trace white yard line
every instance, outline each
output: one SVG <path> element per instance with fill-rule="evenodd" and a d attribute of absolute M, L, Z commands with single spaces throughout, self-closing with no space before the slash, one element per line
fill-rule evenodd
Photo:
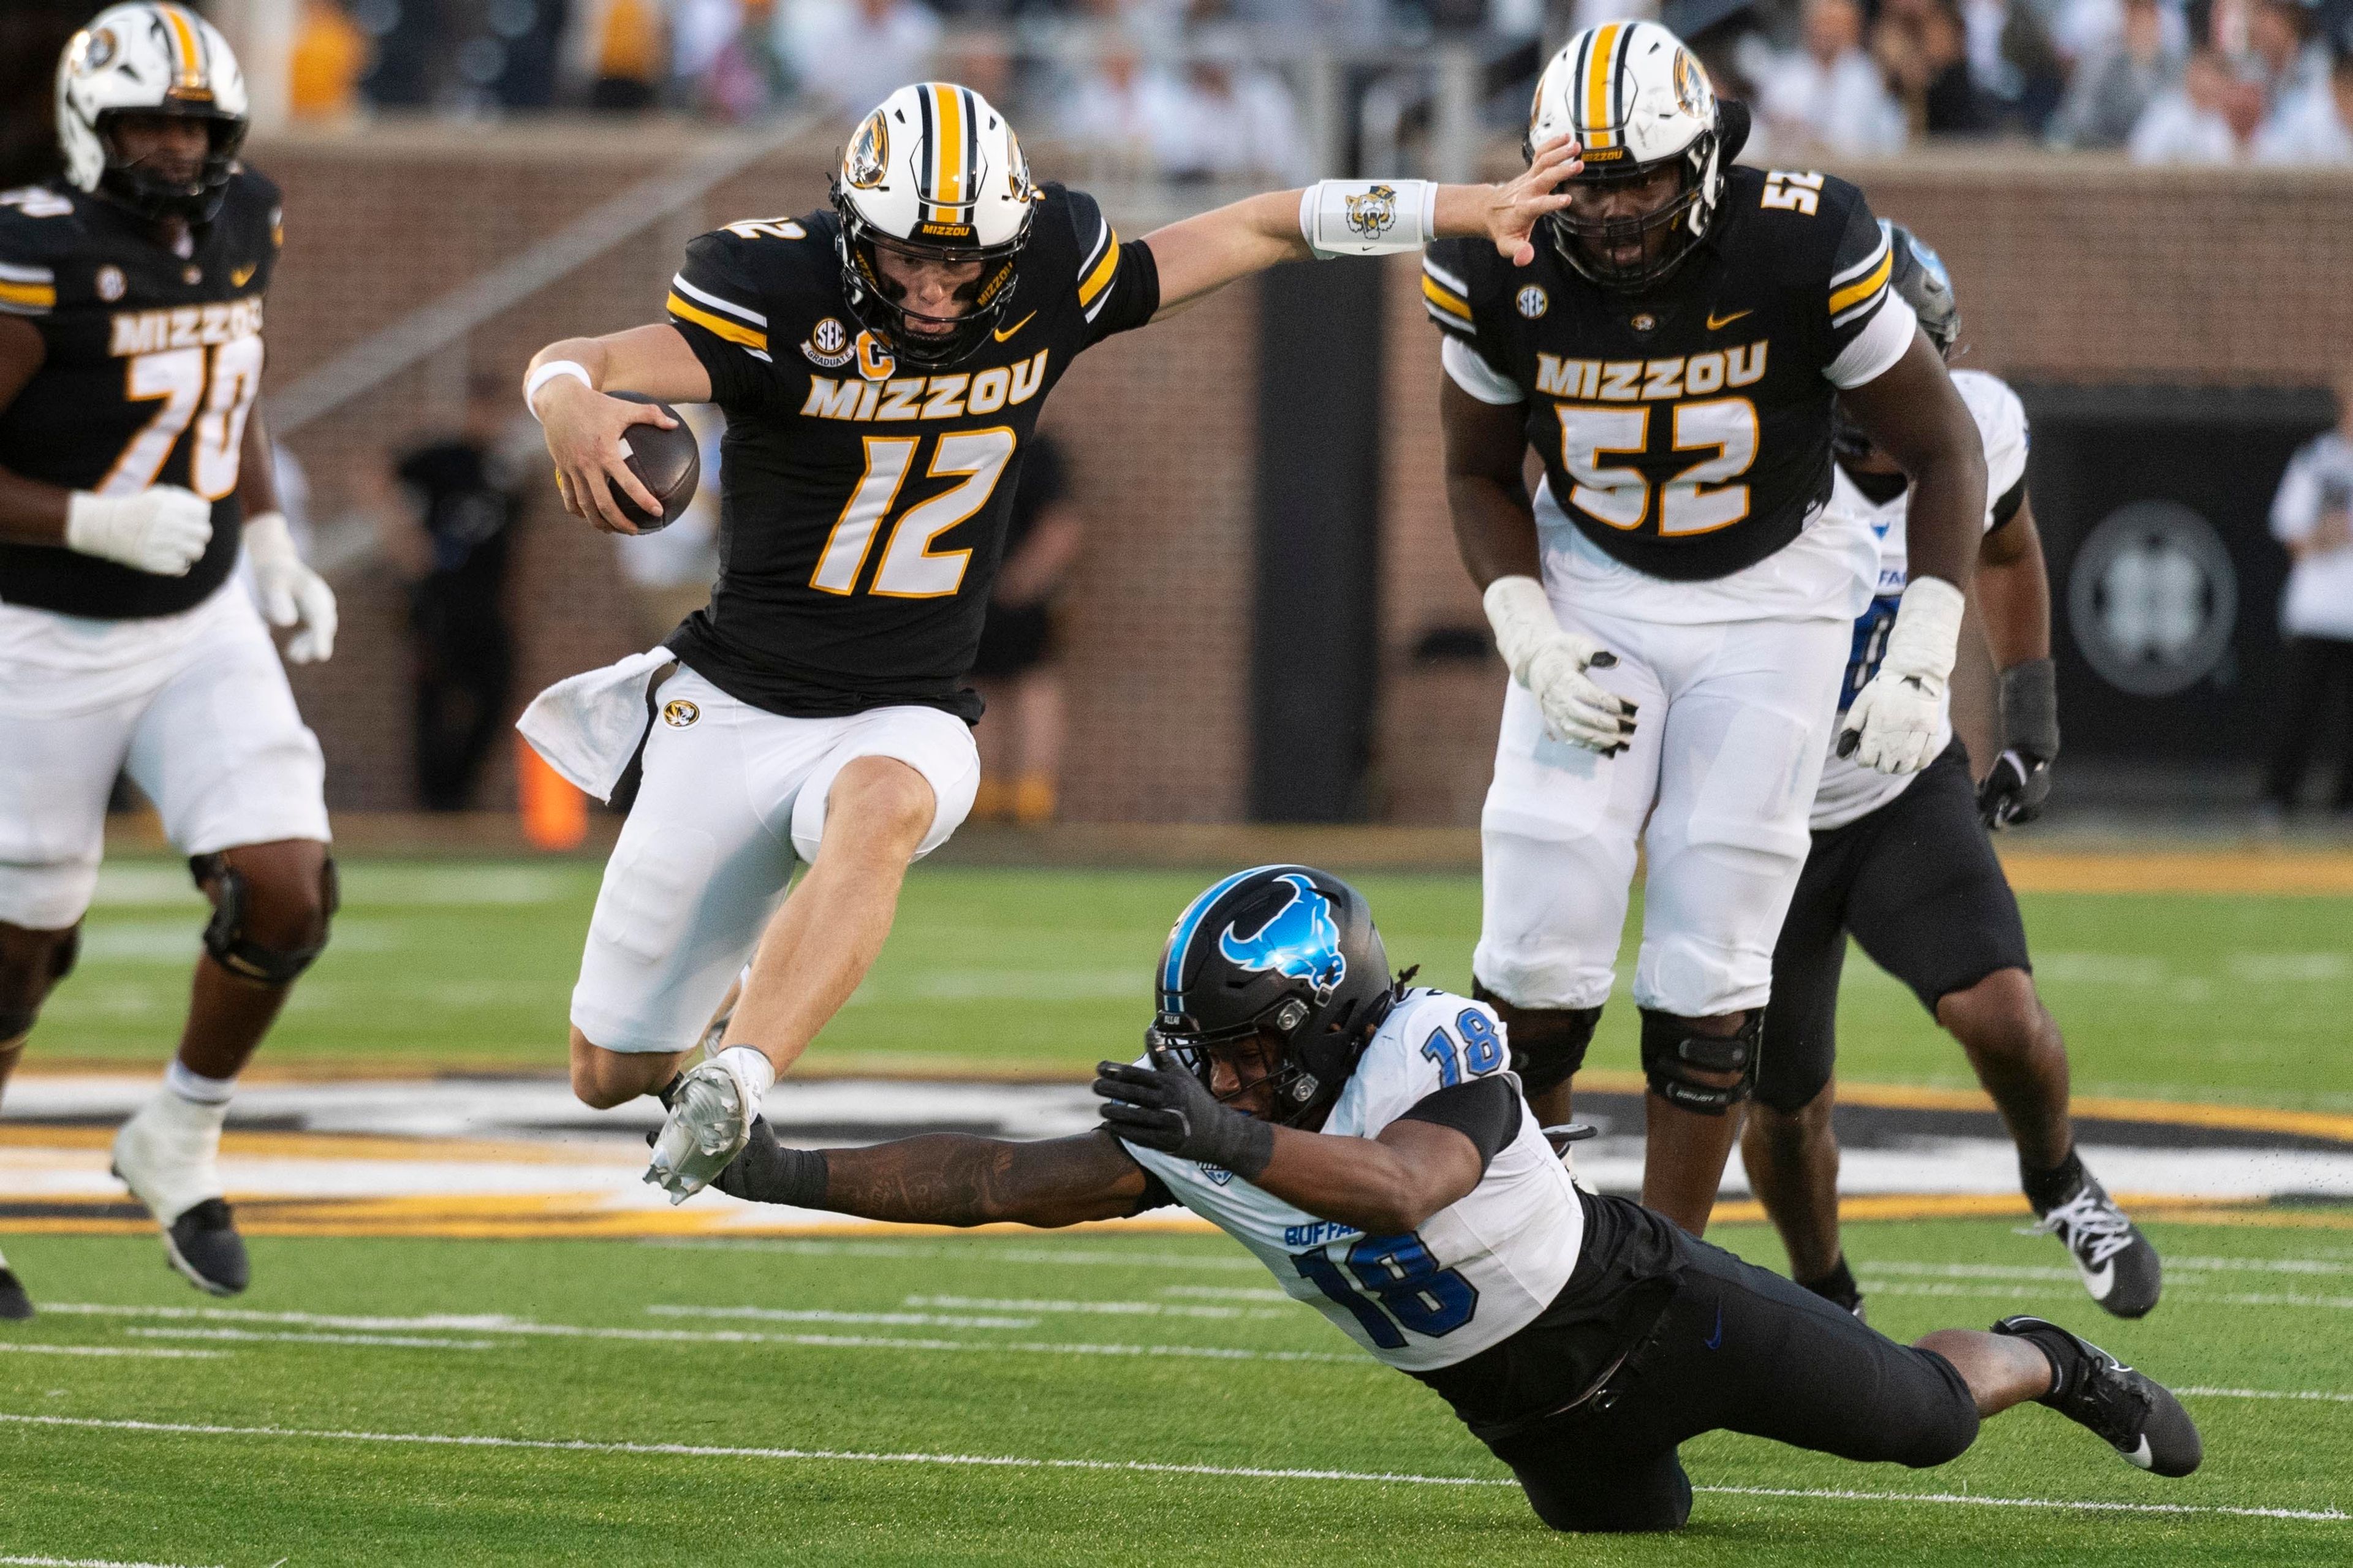
<path fill-rule="evenodd" d="M 817 1309 L 777 1309 L 746 1306 L 653 1305 L 645 1310 L 650 1315 L 686 1318 L 734 1319 L 766 1321 L 818 1322 L 857 1325 L 997 1329 L 1029 1329 L 1039 1325 L 1037 1316 L 977 1316 L 913 1312 L 860 1312 Z M 932 1304 L 944 1305 L 1003 1306 L 1007 1303 L 965 1303 L 943 1297 Z M 908 1305 L 924 1305 L 929 1299 L 909 1298 Z"/>
<path fill-rule="evenodd" d="M 0 1352 L 47 1354 L 72 1356 L 117 1357 L 161 1359 L 210 1359 L 227 1355 L 228 1352 L 186 1349 L 139 1348 L 0 1342 Z M 45 1302 L 43 1310 L 52 1310 Z"/>
<path fill-rule="evenodd" d="M 1451 1487 L 1514 1487 L 1509 1479 L 1082 1458 L 783 1448 L 304 1428 L 157 1422 L 0 1412 L 0 1423 L 48 1427 L 200 1436 L 263 1437 L 431 1447 L 472 1447 L 629 1456 L 917 1465 L 996 1468 L 1062 1469 L 1261 1479 L 1328 1481 Z M 2227 1515 L 2336 1523 L 2353 1518 L 2341 1510 L 2001 1497 L 1820 1489 L 1702 1486 L 1694 1490 L 1724 1495 L 2182 1515 Z"/>
<path fill-rule="evenodd" d="M 2078 1277 L 2071 1268 L 2037 1266 L 1867 1259 L 1857 1265 L 1862 1271 L 1932 1278 L 2073 1280 Z M 2353 1275 L 2353 1265 L 2319 1259 L 2243 1259 L 2168 1256 L 2163 1259 L 2166 1270 L 2176 1274 L 2236 1271 L 2316 1275 Z"/>
<path fill-rule="evenodd" d="M 1377 1365 L 1360 1353 L 1230 1348 L 1192 1345 L 984 1341 L 716 1330 L 700 1331 L 545 1323 L 495 1315 L 459 1315 L 389 1318 L 189 1307 L 164 1307 L 87 1303 L 43 1303 L 47 1313 L 281 1325 L 362 1331 L 443 1330 L 519 1336 L 718 1345 L 759 1344 L 831 1349 L 871 1349 L 906 1352 L 1007 1353 L 1328 1363 L 1370 1368 Z"/>
<path fill-rule="evenodd" d="M 1274 1319 L 1296 1321 L 1295 1313 L 1279 1310 L 1130 1300 L 1087 1300 L 1057 1299 L 1013 1300 L 946 1296 L 913 1295 L 905 1298 L 905 1305 L 915 1307 L 1126 1316 L 1174 1316 L 1217 1320 Z"/>
<path fill-rule="evenodd" d="M 100 1559 L 66 1558 L 35 1555 L 0 1555 L 0 1565 L 19 1565 L 23 1568 L 193 1568 L 193 1565 L 167 1564 Z"/>
<path fill-rule="evenodd" d="M 303 1343 L 347 1346 L 480 1351 L 493 1349 L 496 1342 L 383 1335 L 283 1332 L 222 1328 L 133 1327 L 124 1330 L 127 1334 L 136 1337 L 246 1342 Z"/>
<path fill-rule="evenodd" d="M 1981 1285 L 1956 1282 L 1904 1282 L 1875 1276 L 1868 1264 L 1857 1272 L 1863 1293 L 1905 1296 L 2010 1299 L 2023 1294 L 2073 1294 L 2075 1289 L 2061 1280 L 2020 1280 L 2009 1283 Z M 2353 1297 L 2308 1295 L 2284 1292 L 2234 1292 L 2209 1290 L 2177 1283 L 2167 1290 L 2166 1299 L 2172 1303 L 2195 1305 L 2280 1307 L 2316 1310 L 2353 1310 Z"/>
<path fill-rule="evenodd" d="M 1015 1247 L 994 1241 L 941 1244 L 916 1242 L 770 1238 L 658 1238 L 642 1239 L 640 1245 L 655 1247 L 775 1252 L 793 1256 L 913 1258 L 947 1258 L 979 1263 L 1097 1265 L 1188 1271 L 1263 1273 L 1264 1266 L 1250 1257 L 1131 1251 L 1106 1248 Z"/>
<path fill-rule="evenodd" d="M 2312 1390 L 2264 1390 L 2232 1387 L 2199 1386 L 2179 1386 L 2172 1389 L 2176 1394 L 2193 1396 L 2235 1398 L 2269 1401 L 2293 1401 L 2353 1404 L 2353 1394 Z"/>
<path fill-rule="evenodd" d="M 1219 1287 L 1181 1286 L 1162 1287 L 1160 1293 L 1165 1296 L 1208 1300 L 1289 1302 L 1294 1300 L 1281 1289 L 1272 1287 Z"/>

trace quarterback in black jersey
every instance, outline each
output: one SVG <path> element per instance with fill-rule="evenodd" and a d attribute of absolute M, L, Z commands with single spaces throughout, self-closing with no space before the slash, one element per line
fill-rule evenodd
<path fill-rule="evenodd" d="M 298 559 L 280 505 L 259 410 L 264 300 L 280 247 L 278 192 L 237 160 L 246 127 L 246 93 L 229 47 L 208 23 L 174 5 L 138 3 L 107 8 L 70 42 L 58 68 L 58 122 L 68 167 L 65 180 L 0 194 L 0 1085 L 5 1085 L 48 993 L 70 969 L 99 868 L 106 801 L 124 770 L 148 794 L 213 907 L 179 1049 L 158 1094 L 123 1126 L 113 1146 L 113 1170 L 158 1221 L 172 1263 L 205 1290 L 242 1290 L 248 1269 L 215 1163 L 233 1082 L 325 937 L 334 899 L 320 748 L 301 718 L 263 621 L 232 573 L 242 549 L 269 618 L 297 629 L 287 658 L 326 658 L 336 629 L 332 592 Z M 0 1263 L 0 1318 L 30 1312 L 20 1286 Z"/>
<path fill-rule="evenodd" d="M 1757 1070 L 1774 942 L 1808 847 L 1807 815 L 1830 742 L 1852 619 L 1870 600 L 1877 561 L 1868 526 L 1829 512 L 1832 409 L 1837 399 L 1913 479 L 1913 574 L 1878 677 L 1852 703 L 1841 745 L 1863 764 L 1899 773 L 1924 766 L 1938 725 L 1984 500 L 1984 464 L 1972 419 L 1906 304 L 1889 290 L 1889 244 L 1856 187 L 1823 174 L 1733 166 L 1748 121 L 1741 105 L 1719 105 L 1698 61 L 1657 23 L 1620 21 L 1573 37 L 1539 79 L 1528 136 L 1532 161 L 1571 141 L 1583 151 L 1569 198 L 1521 256 L 1444 241 L 1426 254 L 1424 299 L 1441 331 L 1447 484 L 1457 540 L 1511 669 L 1493 780 L 1483 809 L 1484 909 L 1473 970 L 1480 995 L 1498 1006 L 1541 1115 L 1566 1121 L 1569 1086 L 1609 992 L 1639 841 L 1647 857 L 1644 933 L 1633 984 L 1648 1084 L 1645 1203 L 1699 1233 Z M 1546 476 L 1532 501 L 1521 475 L 1532 447 Z"/>
<path fill-rule="evenodd" d="M 729 416 L 723 458 L 722 569 L 712 600 L 656 652 L 550 689 L 525 716 L 524 730 L 554 764 L 602 797 L 615 793 L 643 733 L 635 805 L 607 873 L 573 1002 L 570 1046 L 575 1091 L 600 1108 L 656 1089 L 673 1106 L 649 1176 L 682 1199 L 740 1149 L 759 1097 L 856 988 L 887 933 L 906 865 L 949 837 L 970 807 L 979 772 L 969 727 L 980 706 L 963 684 L 977 647 L 1022 457 L 1046 395 L 1081 352 L 1286 258 L 1414 249 L 1438 233 L 1521 249 L 1575 160 L 1556 153 L 1505 187 L 1357 181 L 1256 196 L 1123 243 L 1091 196 L 1031 179 L 1010 127 L 979 93 L 950 82 L 903 87 L 864 120 L 844 152 L 829 211 L 733 224 L 694 241 L 670 289 L 667 322 L 543 349 L 525 382 L 573 511 L 627 533 L 613 491 L 654 510 L 621 458 L 628 427 L 663 416 L 605 392 L 717 403 Z M 717 1007 L 712 1058 L 669 1088 Z M 812 868 L 779 909 L 797 857 Z"/>

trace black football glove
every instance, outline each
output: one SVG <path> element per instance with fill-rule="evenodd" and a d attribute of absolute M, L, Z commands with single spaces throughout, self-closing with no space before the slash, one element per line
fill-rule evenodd
<path fill-rule="evenodd" d="M 802 1207 L 820 1207 L 827 1188 L 828 1168 L 822 1154 L 784 1146 L 764 1117 L 754 1118 L 744 1150 L 708 1184 L 713 1189 L 743 1200 Z M 653 1145 L 659 1134 L 647 1133 L 648 1145 Z"/>
<path fill-rule="evenodd" d="M 1138 1066 L 1107 1061 L 1100 1063 L 1092 1091 L 1105 1101 L 1102 1110 L 1103 1130 L 1128 1142 L 1223 1168 L 1249 1182 L 1257 1180 L 1272 1156 L 1273 1127 L 1219 1103 L 1193 1074 L 1176 1068 Z"/>
<path fill-rule="evenodd" d="M 2001 673 L 2000 683 L 2002 751 L 1978 792 L 1978 809 L 1985 826 L 1991 830 L 2032 821 L 2042 814 L 2051 788 L 2051 767 L 2059 752 L 2059 731 L 2056 715 L 2055 665 L 2050 658 L 2024 662 Z"/>

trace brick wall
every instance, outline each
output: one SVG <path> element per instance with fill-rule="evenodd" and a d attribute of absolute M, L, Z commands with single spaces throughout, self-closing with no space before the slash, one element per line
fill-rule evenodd
<path fill-rule="evenodd" d="M 1072 737 L 1065 813 L 1096 821 L 1229 820 L 1244 810 L 1253 463 L 1255 398 L 1257 294 L 1243 284 L 1176 320 L 1092 352 L 1065 377 L 1043 424 L 1069 445 L 1092 535 L 1068 605 Z M 1970 365 L 2042 379 L 2311 384 L 2353 355 L 2353 177 L 2139 170 L 2101 162 L 1938 157 L 1858 170 L 1879 211 L 1914 225 L 1951 263 L 1968 319 Z M 270 314 L 271 389 L 548 235 L 615 191 L 691 153 L 696 144 L 676 128 L 554 126 L 470 140 L 440 128 L 393 129 L 257 148 L 254 161 L 287 188 L 288 247 Z M 1383 685 L 1371 798 L 1384 820 L 1473 823 L 1491 754 L 1501 671 L 1493 662 L 1414 661 L 1411 651 L 1431 627 L 1482 625 L 1476 600 L 1453 555 L 1437 466 L 1435 332 L 1422 320 L 1410 262 L 1392 263 L 1384 445 Z M 773 157 L 485 325 L 468 344 L 407 372 L 295 437 L 326 518 L 364 500 L 389 447 L 454 416 L 467 365 L 514 373 L 542 342 L 651 320 L 685 237 L 729 218 L 801 211 L 820 202 L 830 148 L 817 144 Z M 339 574 L 345 633 L 332 665 L 296 673 L 298 693 L 329 754 L 331 802 L 346 809 L 409 805 L 406 652 L 399 585 L 383 567 L 361 562 Z M 549 680 L 620 656 L 645 639 L 607 540 L 563 516 L 549 495 L 532 510 L 520 537 L 515 605 L 522 653 L 514 706 Z M 1107 195 L 1113 218 L 1131 235 L 1150 225 Z M 502 756 L 480 803 L 511 798 Z M 1043 173 L 1058 166 L 1050 147 L 1032 150 Z"/>

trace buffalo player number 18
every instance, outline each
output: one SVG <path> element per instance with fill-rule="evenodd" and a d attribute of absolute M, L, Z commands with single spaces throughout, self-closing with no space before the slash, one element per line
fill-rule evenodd
<path fill-rule="evenodd" d="M 1504 187 L 1351 181 L 1253 196 L 1123 243 L 1092 196 L 1032 179 L 1010 125 L 978 92 L 947 81 L 902 87 L 863 121 L 847 144 L 827 211 L 732 224 L 693 241 L 668 294 L 666 322 L 543 348 L 525 381 L 572 510 L 606 528 L 628 532 L 612 491 L 650 503 L 620 456 L 628 426 L 665 416 L 605 394 L 624 389 L 670 402 L 715 401 L 729 416 L 722 472 L 722 571 L 712 599 L 658 650 L 550 689 L 525 716 L 524 729 L 552 763 L 602 798 L 614 795 L 639 750 L 636 801 L 606 874 L 572 1005 L 570 1048 L 575 1092 L 599 1107 L 654 1090 L 674 1103 L 648 1177 L 683 1198 L 740 1149 L 760 1097 L 855 988 L 886 937 L 907 863 L 947 839 L 970 807 L 978 776 L 971 670 L 1022 458 L 1046 397 L 1078 354 L 1263 267 L 1312 256 L 1412 251 L 1435 234 L 1519 252 L 1576 160 L 1560 149 Z M 698 1037 L 716 1035 L 711 1061 L 690 1063 Z M 810 870 L 785 898 L 797 857 Z"/>
<path fill-rule="evenodd" d="M 233 1082 L 325 938 L 335 899 L 320 748 L 301 718 L 263 621 L 232 575 L 241 544 L 269 620 L 298 628 L 286 652 L 296 662 L 328 658 L 337 626 L 333 594 L 298 558 L 279 505 L 257 394 L 263 367 L 263 303 L 280 247 L 277 191 L 237 160 L 247 124 L 247 90 L 227 44 L 208 23 L 174 5 L 137 3 L 105 9 L 69 42 L 58 69 L 57 110 L 66 179 L 0 195 L 0 1085 L 17 1060 L 44 999 L 73 964 L 80 922 L 96 889 L 105 808 L 118 773 L 126 770 L 151 798 L 212 905 L 184 1035 L 161 1091 L 121 1128 L 112 1167 L 162 1227 L 170 1261 L 201 1289 L 225 1294 L 244 1289 L 248 1268 L 215 1166 Z M 0 1264 L 0 1317 L 30 1314 L 21 1286 Z"/>

